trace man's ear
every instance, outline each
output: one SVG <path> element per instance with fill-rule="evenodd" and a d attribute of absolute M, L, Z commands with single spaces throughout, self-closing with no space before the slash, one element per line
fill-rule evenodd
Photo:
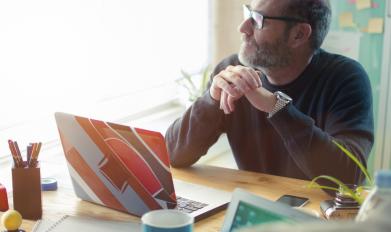
<path fill-rule="evenodd" d="M 290 36 L 291 38 L 291 46 L 295 48 L 299 47 L 303 44 L 309 41 L 310 37 L 312 33 L 312 29 L 309 23 L 299 23 L 298 24 L 294 26 L 291 30 Z"/>

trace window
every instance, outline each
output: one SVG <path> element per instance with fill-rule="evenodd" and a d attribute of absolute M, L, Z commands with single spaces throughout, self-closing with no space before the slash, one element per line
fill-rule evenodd
<path fill-rule="evenodd" d="M 0 96 L 1 102 L 0 139 L 0 156 L 9 153 L 6 143 L 9 138 L 19 141 L 22 146 L 35 141 L 47 141 L 58 138 L 57 130 L 54 121 L 54 112 L 60 111 L 108 120 L 114 120 L 177 97 L 174 80 L 180 77 L 180 69 L 195 73 L 208 63 L 208 0 L 133 1 L 123 0 L 69 0 L 65 1 L 53 0 L 15 0 L 0 2 Z"/>

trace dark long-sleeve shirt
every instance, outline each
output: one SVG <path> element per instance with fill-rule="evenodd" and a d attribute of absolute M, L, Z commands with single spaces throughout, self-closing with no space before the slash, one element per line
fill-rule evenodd
<path fill-rule="evenodd" d="M 338 178 L 347 183 L 356 183 L 361 181 L 361 173 L 356 165 L 331 142 L 336 140 L 357 156 L 359 160 L 365 164 L 373 144 L 373 124 L 372 97 L 369 79 L 365 71 L 359 63 L 343 56 L 328 53 L 320 49 L 315 55 L 310 63 L 299 77 L 291 83 L 283 86 L 272 85 L 264 75 L 260 77 L 264 88 L 272 92 L 279 90 L 287 94 L 293 99 L 292 103 L 278 112 L 271 118 L 267 118 L 267 113 L 257 110 L 244 96 L 235 102 L 235 109 L 233 113 L 226 115 L 219 108 L 219 103 L 210 97 L 209 89 L 187 110 L 183 116 L 175 121 L 166 132 L 166 141 L 170 155 L 172 165 L 178 167 L 189 166 L 196 162 L 217 140 L 222 133 L 226 133 L 236 162 L 240 169 L 302 179 L 311 179 L 319 175 L 330 175 Z M 214 70 L 212 77 L 229 65 L 240 65 L 237 55 L 232 55 L 221 62 Z"/>

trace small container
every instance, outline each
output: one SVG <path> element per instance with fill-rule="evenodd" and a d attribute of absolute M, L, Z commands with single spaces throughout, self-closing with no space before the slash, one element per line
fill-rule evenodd
<path fill-rule="evenodd" d="M 341 190 L 336 193 L 334 200 L 328 200 L 321 202 L 320 207 L 323 214 L 328 220 L 333 219 L 354 219 L 358 213 L 360 206 L 354 199 L 344 194 L 342 190 Z M 355 185 L 348 185 L 348 187 L 354 191 L 358 187 Z"/>
<path fill-rule="evenodd" d="M 0 185 L 0 211 L 4 212 L 8 210 L 9 208 L 7 193 L 6 189 L 1 183 Z"/>
<path fill-rule="evenodd" d="M 39 164 L 35 167 L 13 167 L 12 170 L 13 197 L 13 205 L 15 210 L 19 211 L 23 218 L 24 219 L 36 220 L 41 219 L 42 215 L 42 210 L 41 187 L 40 169 Z"/>

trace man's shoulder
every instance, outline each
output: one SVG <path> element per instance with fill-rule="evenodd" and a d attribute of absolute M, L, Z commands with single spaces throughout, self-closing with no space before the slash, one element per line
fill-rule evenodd
<path fill-rule="evenodd" d="M 326 81 L 329 84 L 336 90 L 340 89 L 342 85 L 344 89 L 355 89 L 359 88 L 363 90 L 364 89 L 368 89 L 370 86 L 370 82 L 369 77 L 363 66 L 357 61 L 353 59 L 339 54 L 335 54 L 327 52 L 328 51 L 320 50 L 318 55 L 317 64 L 318 67 L 317 72 L 320 74 L 318 75 L 320 82 L 324 85 Z M 351 87 L 354 86 L 354 88 Z"/>
<path fill-rule="evenodd" d="M 221 60 L 216 66 L 214 71 L 216 74 L 227 67 L 227 66 L 232 65 L 232 66 L 241 65 L 240 60 L 239 62 L 238 54 L 232 54 Z"/>
<path fill-rule="evenodd" d="M 221 60 L 219 64 L 224 64 L 228 66 L 229 65 L 237 65 L 241 64 L 238 57 L 238 54 L 234 53 L 236 54 L 232 54 L 228 56 Z"/>
<path fill-rule="evenodd" d="M 332 53 L 321 49 L 317 52 L 316 56 L 318 56 L 318 65 L 322 66 L 325 68 L 330 68 L 334 70 L 339 70 L 345 72 L 357 72 L 357 71 L 365 73 L 365 71 L 362 65 L 357 61 L 353 59 L 340 54 Z"/>

